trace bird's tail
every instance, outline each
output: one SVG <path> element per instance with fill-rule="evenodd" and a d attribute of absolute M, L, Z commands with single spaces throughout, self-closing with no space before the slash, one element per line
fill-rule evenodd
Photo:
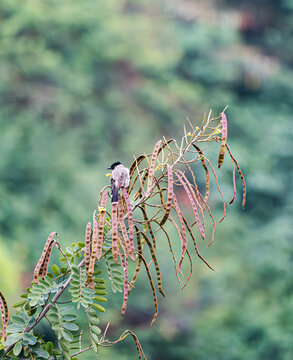
<path fill-rule="evenodd" d="M 112 203 L 116 203 L 118 202 L 118 198 L 119 188 L 114 186 L 113 188 L 112 195 Z"/>

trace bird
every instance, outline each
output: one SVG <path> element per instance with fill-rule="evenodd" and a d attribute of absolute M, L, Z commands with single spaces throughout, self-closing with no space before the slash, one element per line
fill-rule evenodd
<path fill-rule="evenodd" d="M 119 189 L 122 187 L 127 188 L 129 185 L 130 180 L 129 169 L 123 166 L 120 161 L 115 161 L 108 169 L 108 170 L 112 170 L 111 175 L 112 197 L 112 203 L 117 203 L 118 201 L 118 197 Z"/>

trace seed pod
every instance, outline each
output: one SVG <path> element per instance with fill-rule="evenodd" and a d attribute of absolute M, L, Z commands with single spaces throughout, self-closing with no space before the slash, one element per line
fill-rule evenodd
<path fill-rule="evenodd" d="M 168 163 L 167 165 L 168 177 L 168 192 L 167 201 L 164 207 L 165 211 L 165 213 L 160 223 L 160 226 L 164 225 L 168 218 L 170 213 L 173 197 L 173 178 L 172 165 L 171 167 Z"/>
<path fill-rule="evenodd" d="M 49 262 L 50 255 L 48 259 L 46 259 L 46 256 L 48 251 L 53 245 L 55 241 L 53 238 L 54 238 L 55 234 L 58 242 L 58 236 L 57 232 L 52 232 L 49 236 L 45 244 L 43 251 L 39 260 L 34 270 L 33 283 L 36 284 L 38 283 L 38 278 L 43 275 L 43 272 L 45 264 L 45 258 L 47 263 Z"/>
<path fill-rule="evenodd" d="M 205 233 L 202 224 L 201 224 L 198 212 L 197 207 L 195 203 L 194 199 L 188 186 L 185 181 L 181 177 L 177 171 L 176 174 L 176 175 L 178 179 L 183 186 L 186 193 L 188 197 L 193 210 L 196 222 L 199 229 L 202 237 L 204 239 L 205 237 Z"/>
<path fill-rule="evenodd" d="M 131 245 L 130 240 L 127 233 L 126 226 L 124 221 L 123 212 L 123 208 L 122 199 L 120 195 L 119 194 L 118 205 L 118 219 L 122 233 L 124 240 L 126 244 L 126 249 L 129 256 L 134 262 L 135 260 L 133 250 L 134 246 Z"/>
<path fill-rule="evenodd" d="M 206 191 L 204 199 L 204 203 L 206 203 L 209 197 L 210 191 L 210 182 L 209 171 L 205 161 L 205 158 L 202 151 L 197 145 L 193 143 L 194 144 L 192 144 L 199 153 L 202 165 L 205 171 L 206 179 Z"/>
<path fill-rule="evenodd" d="M 108 191 L 105 191 L 103 194 L 101 204 L 101 208 L 99 211 L 100 213 L 98 226 L 97 243 L 97 251 L 96 256 L 98 260 L 100 259 L 102 255 L 103 239 L 104 234 L 105 218 L 106 209 L 108 196 Z"/>
<path fill-rule="evenodd" d="M 3 335 L 5 341 L 7 340 L 7 336 L 6 332 L 7 326 L 9 319 L 9 311 L 8 307 L 7 302 L 2 292 L 0 290 L 0 308 L 1 316 L 3 327 L 0 333 L 0 339 Z"/>
<path fill-rule="evenodd" d="M 227 119 L 225 114 L 223 111 L 222 116 L 222 139 L 219 156 L 218 161 L 218 168 L 220 168 L 223 162 L 225 153 L 225 147 L 227 139 Z"/>
<path fill-rule="evenodd" d="M 91 250 L 91 224 L 92 223 L 88 222 L 86 227 L 85 238 L 85 265 L 86 273 L 88 274 L 90 262 Z"/>
<path fill-rule="evenodd" d="M 117 203 L 112 203 L 112 249 L 113 259 L 117 264 L 118 256 L 118 229 L 117 210 Z"/>
<path fill-rule="evenodd" d="M 147 192 L 148 194 L 150 190 L 153 182 L 153 177 L 155 166 L 160 148 L 161 148 L 162 140 L 159 140 L 156 144 L 153 151 L 151 161 L 149 166 L 148 179 L 147 188 Z"/>
<path fill-rule="evenodd" d="M 178 269 L 181 274 L 182 274 L 181 267 L 186 251 L 187 247 L 187 238 L 186 231 L 185 227 L 181 210 L 179 207 L 175 194 L 173 194 L 173 198 L 174 208 L 177 214 L 181 227 L 181 232 L 182 236 L 180 237 L 181 243 L 181 257 L 178 264 Z"/>
<path fill-rule="evenodd" d="M 128 229 L 130 245 L 133 253 L 135 251 L 134 240 L 133 220 L 133 216 L 132 209 L 128 194 L 126 189 L 124 188 L 122 188 L 122 193 L 125 200 L 126 205 L 127 209 L 128 217 Z"/>
<path fill-rule="evenodd" d="M 235 163 L 236 166 L 242 182 L 243 188 L 243 197 L 242 206 L 244 210 L 246 199 L 246 185 L 244 177 L 240 167 L 234 156 L 232 155 L 230 147 L 229 147 L 227 143 L 226 146 L 230 155 L 230 156 Z"/>
<path fill-rule="evenodd" d="M 124 250 L 124 258 L 123 260 L 123 256 L 119 250 L 119 255 L 122 265 L 124 273 L 124 286 L 123 301 L 121 309 L 121 316 L 123 317 L 125 313 L 127 305 L 128 295 L 128 273 L 127 264 L 128 260 L 127 256 L 126 249 L 122 249 Z"/>

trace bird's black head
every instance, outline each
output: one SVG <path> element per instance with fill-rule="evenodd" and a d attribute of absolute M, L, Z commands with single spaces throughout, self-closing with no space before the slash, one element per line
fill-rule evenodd
<path fill-rule="evenodd" d="M 115 167 L 121 164 L 122 163 L 118 161 L 114 163 L 107 169 L 110 170 L 108 169 L 114 170 Z"/>

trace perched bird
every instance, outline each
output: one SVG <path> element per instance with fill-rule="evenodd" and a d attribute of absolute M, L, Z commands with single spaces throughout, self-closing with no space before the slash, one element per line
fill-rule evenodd
<path fill-rule="evenodd" d="M 112 196 L 112 203 L 117 203 L 118 201 L 118 195 L 120 187 L 128 188 L 130 180 L 129 169 L 125 167 L 118 161 L 114 163 L 108 168 L 112 170 L 111 176 Z"/>

